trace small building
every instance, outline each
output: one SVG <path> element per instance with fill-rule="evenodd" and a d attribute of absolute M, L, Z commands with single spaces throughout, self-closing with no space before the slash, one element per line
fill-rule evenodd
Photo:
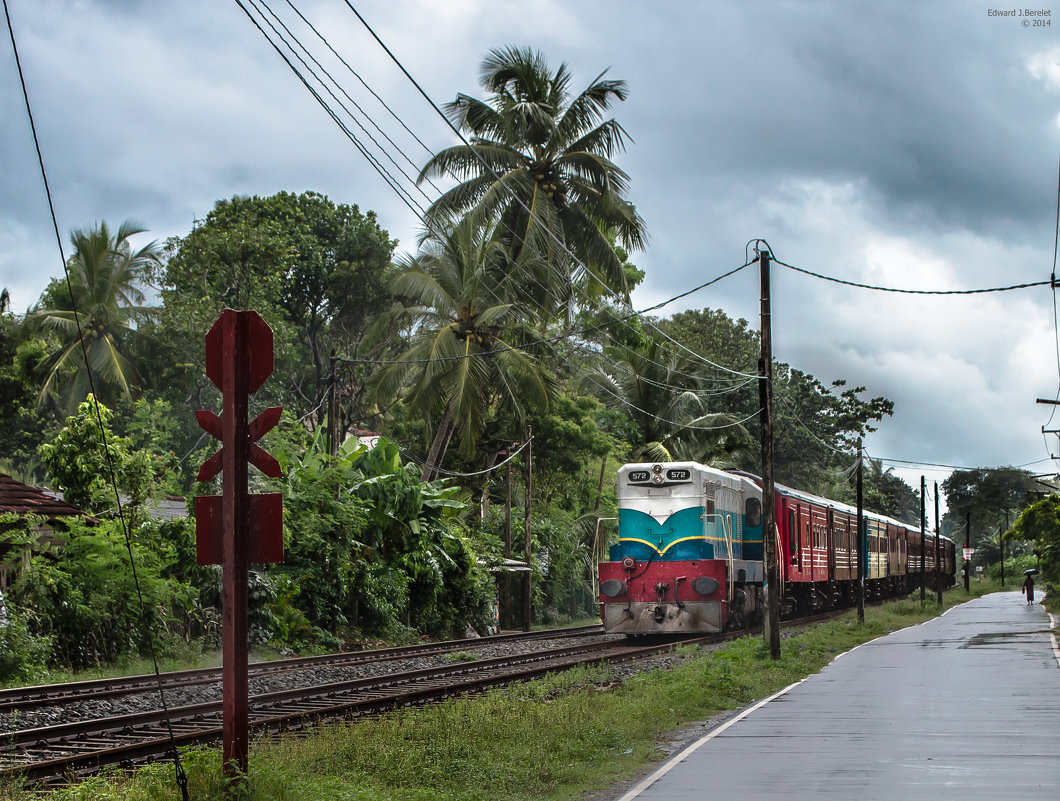
<path fill-rule="evenodd" d="M 62 519 L 81 518 L 90 523 L 96 523 L 95 518 L 85 511 L 67 502 L 48 490 L 23 483 L 5 474 L 0 473 L 0 514 L 11 514 L 43 518 L 43 523 L 34 526 L 38 534 L 38 541 L 55 544 L 61 543 Z M 11 573 L 18 568 L 20 561 L 30 557 L 27 549 L 16 557 L 10 555 L 0 563 L 0 590 L 7 591 Z"/>

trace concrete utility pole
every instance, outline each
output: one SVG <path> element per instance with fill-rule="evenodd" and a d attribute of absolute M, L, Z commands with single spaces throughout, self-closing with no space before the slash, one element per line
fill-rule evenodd
<path fill-rule="evenodd" d="M 865 619 L 865 584 L 864 580 L 865 570 L 864 512 L 863 505 L 863 455 L 862 438 L 858 439 L 858 461 L 856 487 L 857 525 L 857 571 L 858 575 L 857 586 L 858 612 L 858 621 L 863 624 Z"/>
<path fill-rule="evenodd" d="M 1005 587 L 1005 536 L 1008 532 L 1008 511 L 1006 508 L 1005 513 L 1005 530 L 999 538 L 999 544 L 1001 547 L 1001 586 Z"/>
<path fill-rule="evenodd" d="M 964 588 L 967 593 L 970 589 L 970 560 L 966 559 L 964 565 Z M 966 552 L 970 547 L 970 512 L 966 514 L 966 534 L 964 547 Z"/>
<path fill-rule="evenodd" d="M 766 576 L 766 609 L 764 635 L 769 645 L 771 657 L 775 660 L 780 659 L 779 578 L 775 533 L 777 529 L 774 493 L 774 440 L 770 284 L 770 254 L 767 249 L 759 252 L 761 293 L 761 318 L 760 400 L 762 419 L 762 474 L 763 540 Z"/>
<path fill-rule="evenodd" d="M 922 606 L 926 599 L 926 556 L 927 552 L 926 533 L 926 479 L 922 474 L 921 485 L 920 527 L 921 531 L 920 564 L 920 597 Z"/>
<path fill-rule="evenodd" d="M 934 483 L 935 531 L 935 565 L 936 593 L 938 605 L 941 608 L 943 601 L 942 574 L 940 556 L 941 552 L 940 541 L 939 506 L 939 495 L 938 482 Z"/>

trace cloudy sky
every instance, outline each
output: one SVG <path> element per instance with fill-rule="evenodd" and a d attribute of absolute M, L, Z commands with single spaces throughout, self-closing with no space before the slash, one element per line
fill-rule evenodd
<path fill-rule="evenodd" d="M 509 44 L 539 48 L 553 64 L 568 62 L 579 88 L 605 70 L 628 83 L 630 98 L 612 111 L 633 140 L 619 162 L 631 174 L 631 196 L 650 229 L 650 245 L 633 259 L 648 274 L 633 303 L 647 307 L 744 263 L 747 240 L 765 238 L 781 261 L 850 281 L 912 289 L 973 289 L 1047 280 L 1052 269 L 1057 197 L 1060 82 L 1060 12 L 1030 19 L 994 15 L 986 3 L 737 2 L 612 0 L 350 0 L 430 97 L 440 104 L 461 92 L 478 95 L 478 65 L 488 49 Z M 222 197 L 312 189 L 377 212 L 382 225 L 410 249 L 420 228 L 415 214 L 319 106 L 234 1 L 8 0 L 62 233 L 99 221 L 138 220 L 158 239 L 185 234 Z M 915 297 L 830 284 L 777 267 L 774 272 L 774 355 L 826 382 L 839 378 L 895 401 L 895 412 L 866 443 L 872 457 L 965 466 L 1023 465 L 1041 474 L 1055 470 L 1041 427 L 1060 427 L 1035 397 L 1057 398 L 1059 364 L 1050 288 L 961 297 Z M 61 268 L 7 35 L 0 47 L 0 285 L 8 287 L 16 311 L 25 310 Z M 342 0 L 300 0 L 295 5 L 412 132 L 431 150 L 454 144 L 454 137 Z M 270 0 L 271 7 L 395 144 L 385 149 L 409 173 L 427 153 L 296 16 L 287 0 Z M 758 324 L 757 275 L 749 270 L 665 309 L 711 306 Z M 910 484 L 945 478 L 946 471 L 894 464 Z M 411 188 L 411 206 L 430 201 Z M 397 166 L 383 162 L 404 186 Z"/>

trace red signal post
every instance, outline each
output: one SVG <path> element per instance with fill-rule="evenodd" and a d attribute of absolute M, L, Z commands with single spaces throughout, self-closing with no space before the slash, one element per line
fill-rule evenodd
<path fill-rule="evenodd" d="M 251 496 L 248 492 L 248 464 L 253 464 L 267 476 L 278 477 L 283 474 L 277 461 L 254 443 L 278 422 L 282 408 L 268 408 L 253 421 L 248 423 L 249 394 L 257 392 L 273 370 L 273 331 L 255 311 L 225 310 L 206 335 L 206 375 L 222 393 L 223 417 L 208 411 L 195 411 L 201 428 L 221 440 L 222 448 L 201 466 L 197 479 L 206 482 L 222 472 L 222 495 L 196 497 L 197 564 L 221 564 L 223 568 L 223 754 L 225 774 L 234 778 L 247 774 L 249 745 L 248 722 L 249 705 L 247 591 L 249 562 L 278 562 L 283 560 L 282 519 L 282 496 L 278 493 Z"/>

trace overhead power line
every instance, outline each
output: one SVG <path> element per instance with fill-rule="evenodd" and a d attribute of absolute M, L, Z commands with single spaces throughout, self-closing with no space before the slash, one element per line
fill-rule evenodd
<path fill-rule="evenodd" d="M 773 262 L 792 270 L 819 279 L 834 283 L 858 288 L 892 293 L 922 295 L 966 295 L 996 293 L 1041 286 L 1052 286 L 1053 280 L 1047 280 L 1000 287 L 977 289 L 951 290 L 928 290 L 886 287 L 861 283 L 837 278 L 792 265 L 774 258 Z"/>

